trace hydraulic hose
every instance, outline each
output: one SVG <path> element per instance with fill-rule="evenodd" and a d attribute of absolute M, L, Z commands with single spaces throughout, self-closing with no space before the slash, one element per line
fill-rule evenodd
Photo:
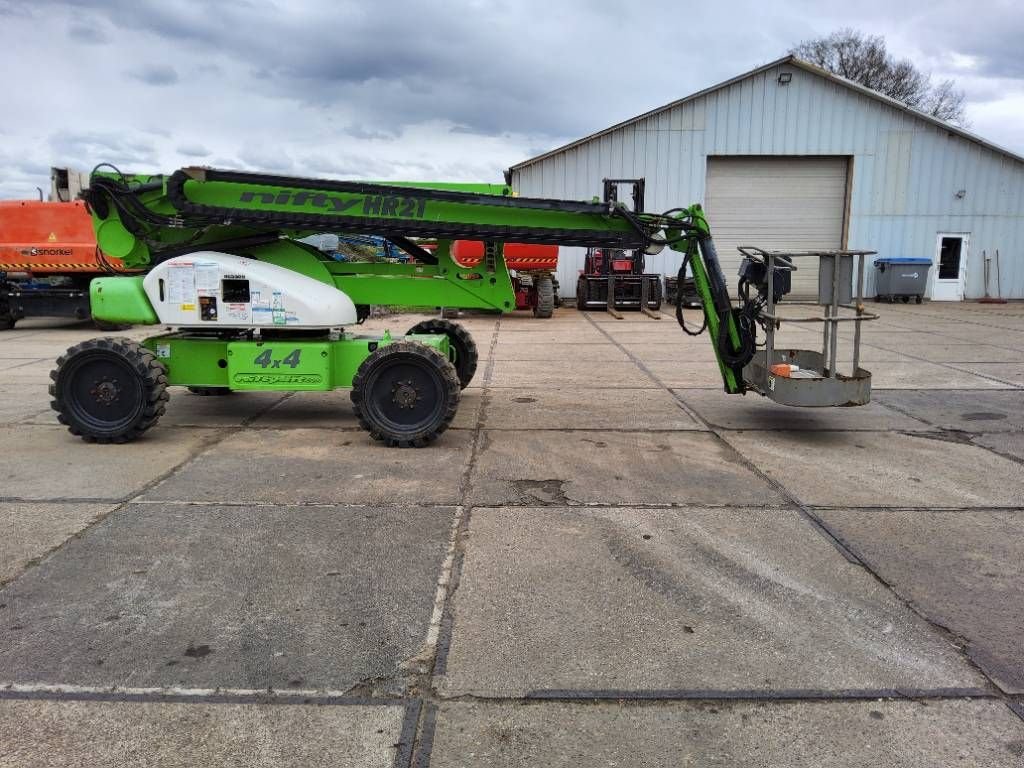
<path fill-rule="evenodd" d="M 753 330 L 753 321 L 745 308 L 740 310 L 730 310 L 722 313 L 719 318 L 719 330 L 717 342 L 717 346 L 720 358 L 725 365 L 732 368 L 742 368 L 752 359 L 756 349 L 756 342 Z M 730 312 L 735 317 L 740 347 L 734 351 L 729 333 L 729 320 Z"/>
<path fill-rule="evenodd" d="M 684 255 L 683 261 L 677 274 L 675 313 L 677 321 L 680 326 L 685 333 L 690 336 L 698 336 L 703 333 L 707 326 L 707 317 L 702 313 L 702 324 L 695 330 L 691 330 L 686 324 L 683 312 L 683 288 L 690 259 L 688 255 Z"/>

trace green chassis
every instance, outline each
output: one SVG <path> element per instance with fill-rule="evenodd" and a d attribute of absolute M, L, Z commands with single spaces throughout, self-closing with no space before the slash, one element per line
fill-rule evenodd
<path fill-rule="evenodd" d="M 382 336 L 344 335 L 338 338 L 302 339 L 233 340 L 190 337 L 186 331 L 153 336 L 141 342 L 165 365 L 169 385 L 196 387 L 225 388 L 240 391 L 323 391 L 351 386 L 354 375 L 367 356 L 377 349 L 404 338 L 435 349 L 447 357 L 451 354 L 448 337 L 444 335 L 414 335 L 392 338 L 387 332 Z"/>

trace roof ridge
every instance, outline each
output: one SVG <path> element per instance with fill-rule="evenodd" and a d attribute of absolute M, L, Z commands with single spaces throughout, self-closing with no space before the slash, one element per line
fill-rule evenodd
<path fill-rule="evenodd" d="M 511 173 L 592 141 L 603 136 L 719 90 L 780 65 L 791 64 L 819 77 L 829 80 L 947 131 L 1019 162 L 1024 164 L 1024 157 L 1012 151 L 959 127 L 927 114 L 893 98 L 817 66 L 792 54 L 787 55 L 674 101 L 617 123 L 611 126 L 560 146 L 511 166 L 505 171 L 506 179 L 510 184 Z"/>

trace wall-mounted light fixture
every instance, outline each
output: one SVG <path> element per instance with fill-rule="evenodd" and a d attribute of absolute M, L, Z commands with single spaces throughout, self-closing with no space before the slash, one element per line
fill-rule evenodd
<path fill-rule="evenodd" d="M 792 79 L 792 72 L 781 72 L 778 77 L 777 80 L 780 86 L 788 85 Z"/>
<path fill-rule="evenodd" d="M 966 194 L 966 190 L 964 189 L 960 189 L 955 193 L 955 197 L 958 199 L 962 199 L 964 198 Z"/>

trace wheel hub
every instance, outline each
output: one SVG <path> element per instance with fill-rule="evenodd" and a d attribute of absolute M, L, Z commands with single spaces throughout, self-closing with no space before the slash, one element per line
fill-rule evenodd
<path fill-rule="evenodd" d="M 95 381 L 90 393 L 97 402 L 103 405 L 110 406 L 118 400 L 120 390 L 117 379 L 109 380 L 105 379 L 101 381 Z"/>
<path fill-rule="evenodd" d="M 398 407 L 403 409 L 415 407 L 420 398 L 419 392 L 411 380 L 402 381 L 400 380 L 394 383 L 392 387 L 392 400 Z"/>

